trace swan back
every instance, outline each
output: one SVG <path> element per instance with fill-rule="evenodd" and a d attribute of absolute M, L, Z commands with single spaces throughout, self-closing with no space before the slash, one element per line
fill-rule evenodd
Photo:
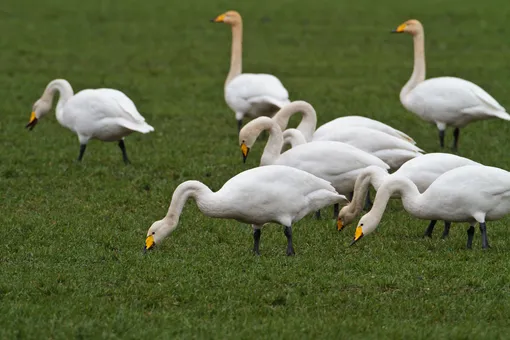
<path fill-rule="evenodd" d="M 313 138 L 319 140 L 324 136 L 349 127 L 363 127 L 372 129 L 380 131 L 390 135 L 407 141 L 413 144 L 415 144 L 414 140 L 406 134 L 388 125 L 378 121 L 366 117 L 360 116 L 344 116 L 331 121 L 319 127 L 314 133 Z"/>

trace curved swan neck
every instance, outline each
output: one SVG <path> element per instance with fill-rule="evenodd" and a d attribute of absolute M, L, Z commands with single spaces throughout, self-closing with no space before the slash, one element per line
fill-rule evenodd
<path fill-rule="evenodd" d="M 260 164 L 261 166 L 273 164 L 280 155 L 283 147 L 283 134 L 281 130 L 272 120 L 268 118 L 269 122 L 263 125 L 263 130 L 269 130 L 269 137 L 265 147 L 262 155 Z"/>
<path fill-rule="evenodd" d="M 426 74 L 425 54 L 424 47 L 424 31 L 422 27 L 420 30 L 413 34 L 414 52 L 414 63 L 413 72 L 411 77 L 402 89 L 400 93 L 400 98 L 402 102 L 409 92 L 414 89 L 417 85 L 425 80 Z"/>
<path fill-rule="evenodd" d="M 380 187 L 387 176 L 389 176 L 387 172 L 383 169 L 379 167 L 373 166 L 369 166 L 360 173 L 357 178 L 355 183 L 354 190 L 354 195 L 352 200 L 350 204 L 348 205 L 350 210 L 357 215 L 362 211 L 366 196 L 369 188 L 370 183 L 377 191 Z"/>
<path fill-rule="evenodd" d="M 293 148 L 299 145 L 306 144 L 307 142 L 304 137 L 302 133 L 299 130 L 295 129 L 286 129 L 283 133 L 284 144 L 290 144 L 292 148 Z"/>
<path fill-rule="evenodd" d="M 198 181 L 192 180 L 181 183 L 175 190 L 172 196 L 171 202 L 167 214 L 163 220 L 168 226 L 172 227 L 172 229 L 176 227 L 178 222 L 184 206 L 187 200 L 191 197 L 195 199 L 197 203 L 202 200 L 210 201 L 211 197 L 210 196 L 214 194 L 206 185 Z M 203 213 L 207 215 L 207 211 L 203 211 L 200 209 Z"/>
<path fill-rule="evenodd" d="M 422 196 L 414 183 L 406 177 L 398 176 L 390 176 L 384 181 L 377 192 L 371 212 L 379 222 L 385 210 L 388 202 L 394 192 L 398 192 L 402 199 L 405 209 L 409 212 L 415 215 L 413 207 L 417 206 L 417 201 Z"/>
<path fill-rule="evenodd" d="M 55 93 L 58 92 L 59 94 L 59 99 L 57 104 L 56 111 L 57 118 L 60 122 L 63 114 L 63 108 L 66 103 L 74 94 L 73 90 L 69 82 L 63 79 L 55 79 L 48 84 L 43 94 L 42 99 L 47 101 L 52 104 Z"/>
<path fill-rule="evenodd" d="M 313 133 L 315 132 L 317 121 L 317 117 L 316 112 L 312 105 L 304 101 L 294 101 L 294 102 L 287 104 L 276 113 L 273 118 L 277 123 L 282 131 L 286 129 L 291 116 L 298 112 L 302 112 L 302 119 L 300 123 L 297 128 L 303 135 L 306 141 L 308 142 L 312 140 Z"/>
<path fill-rule="evenodd" d="M 231 60 L 230 69 L 225 82 L 225 86 L 236 77 L 242 73 L 242 34 L 243 36 L 242 20 L 240 17 L 239 20 L 232 25 L 232 43 Z"/>

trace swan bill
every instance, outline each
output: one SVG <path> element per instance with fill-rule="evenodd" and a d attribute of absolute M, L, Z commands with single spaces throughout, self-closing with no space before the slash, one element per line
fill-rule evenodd
<path fill-rule="evenodd" d="M 337 229 L 338 231 L 342 231 L 345 226 L 344 224 L 343 226 L 343 222 L 342 219 L 338 218 L 337 221 Z"/>
<path fill-rule="evenodd" d="M 216 23 L 220 23 L 224 22 L 224 21 L 226 14 L 222 14 L 218 16 L 217 17 L 210 20 L 212 22 Z"/>
<path fill-rule="evenodd" d="M 240 147 L 242 152 L 243 158 L 243 163 L 245 163 L 249 153 L 250 149 L 247 145 L 243 142 Z"/>
<path fill-rule="evenodd" d="M 350 245 L 351 247 L 354 244 L 364 236 L 362 227 L 360 226 L 359 225 L 356 229 L 354 238 Z"/>
<path fill-rule="evenodd" d="M 25 127 L 29 129 L 30 130 L 32 130 L 38 122 L 38 120 L 35 114 L 35 112 L 32 112 L 31 115 L 29 122 Z"/>
<path fill-rule="evenodd" d="M 394 33 L 403 33 L 405 29 L 407 26 L 408 25 L 404 23 L 400 25 L 395 29 L 390 32 Z"/>
<path fill-rule="evenodd" d="M 144 252 L 148 251 L 146 250 L 151 250 L 155 245 L 154 239 L 153 235 L 151 235 L 146 238 Z"/>

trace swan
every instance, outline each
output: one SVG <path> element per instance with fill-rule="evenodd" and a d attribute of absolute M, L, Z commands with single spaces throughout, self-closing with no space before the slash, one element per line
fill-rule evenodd
<path fill-rule="evenodd" d="M 257 117 L 261 115 L 271 116 L 281 108 L 285 104 L 289 103 L 289 97 L 288 92 L 279 79 L 272 75 L 268 74 L 256 74 L 242 73 L 242 19 L 240 14 L 235 11 L 229 11 L 210 20 L 216 23 L 225 23 L 232 26 L 232 45 L 230 69 L 225 82 L 224 91 L 225 100 L 227 104 L 235 113 L 238 124 L 238 133 L 242 126 L 244 116 L 253 117 Z"/>
<path fill-rule="evenodd" d="M 117 141 L 122 152 L 124 163 L 129 164 L 124 141 L 124 137 L 135 131 L 143 133 L 154 131 L 153 127 L 146 123 L 144 118 L 137 110 L 133 102 L 123 93 L 114 89 L 86 89 L 75 94 L 69 82 L 63 79 L 55 79 L 48 84 L 42 96 L 33 105 L 31 116 L 26 128 L 32 130 L 41 118 L 51 110 L 54 96 L 58 91 L 59 98 L 56 108 L 56 116 L 59 123 L 77 134 L 80 144 L 78 161 L 82 160 L 89 139 L 97 139 L 103 141 Z"/>
<path fill-rule="evenodd" d="M 391 175 L 377 167 L 370 166 L 363 170 L 359 175 L 356 181 L 354 189 L 354 195 L 352 201 L 341 209 L 338 216 L 337 225 L 339 231 L 352 222 L 355 218 L 361 212 L 364 198 L 368 191 L 370 183 L 377 191 L 385 181 L 397 176 L 402 176 L 407 178 L 413 182 L 417 187 L 419 192 L 423 193 L 439 176 L 453 169 L 468 165 L 482 165 L 466 158 L 451 154 L 443 153 L 430 153 L 406 162 L 402 167 Z M 424 236 L 431 237 L 435 225 L 437 221 L 432 219 Z M 450 226 L 450 222 L 445 221 L 445 227 L 442 238 L 448 236 Z"/>
<path fill-rule="evenodd" d="M 477 85 L 466 80 L 454 77 L 441 77 L 424 80 L 426 72 L 424 50 L 424 30 L 422 24 L 417 20 L 408 20 L 391 32 L 398 33 L 408 33 L 413 36 L 414 44 L 414 67 L 411 77 L 400 92 L 400 101 L 404 107 L 426 121 L 434 123 L 439 131 L 440 148 L 444 148 L 444 134 L 447 126 L 454 127 L 454 140 L 452 148 L 457 151 L 460 129 L 473 121 L 494 118 L 510 120 L 510 116 L 500 104 L 490 95 Z"/>
<path fill-rule="evenodd" d="M 235 176 L 226 182 L 220 190 L 213 192 L 205 185 L 198 181 L 187 181 L 179 185 L 174 191 L 167 215 L 161 220 L 154 222 L 148 231 L 145 246 L 145 251 L 151 249 L 158 244 L 176 228 L 184 205 L 189 197 L 194 198 L 200 211 L 208 217 L 234 219 L 244 223 L 252 224 L 254 241 L 254 253 L 258 255 L 261 229 L 264 224 L 272 222 L 278 223 L 284 226 L 284 233 L 287 238 L 287 255 L 294 255 L 292 240 L 292 225 L 309 213 L 328 205 L 347 202 L 345 196 L 339 195 L 331 185 L 326 181 L 304 171 L 286 166 L 273 165 L 247 170 Z"/>
<path fill-rule="evenodd" d="M 316 131 L 317 119 L 316 112 L 312 105 L 305 101 L 299 100 L 290 103 L 281 108 L 273 117 L 283 132 L 287 127 L 290 117 L 299 112 L 302 112 L 302 119 L 297 128 L 304 136 L 307 142 L 312 141 L 348 127 L 364 127 L 383 132 L 390 135 L 407 141 L 411 143 L 415 144 L 414 140 L 404 133 L 376 120 L 361 116 L 348 116 L 337 118 L 322 125 Z"/>
<path fill-rule="evenodd" d="M 395 192 L 400 193 L 405 210 L 415 217 L 423 219 L 436 220 L 444 220 L 454 222 L 469 222 L 467 248 L 471 248 L 475 224 L 479 222 L 482 239 L 482 248 L 489 248 L 486 230 L 486 221 L 498 220 L 510 212 L 510 173 L 499 168 L 477 165 L 468 165 L 451 170 L 439 176 L 421 195 L 416 185 L 410 179 L 403 176 L 394 176 L 390 179 L 385 180 L 377 192 L 373 208 L 365 215 L 359 221 L 352 244 L 375 230 L 381 219 L 390 196 Z"/>
<path fill-rule="evenodd" d="M 246 124 L 241 130 L 239 136 L 239 144 L 245 161 L 251 148 L 262 131 L 269 130 L 269 137 L 261 158 L 260 166 L 272 164 L 285 165 L 306 171 L 331 183 L 340 194 L 346 194 L 352 192 L 356 178 L 365 167 L 375 165 L 385 170 L 390 169 L 388 165 L 378 158 L 372 155 L 345 143 L 327 141 L 302 144 L 280 154 L 283 144 L 283 135 L 281 130 L 274 120 L 268 117 L 259 117 Z M 338 213 L 338 206 L 335 206 L 334 216 L 336 220 Z"/>

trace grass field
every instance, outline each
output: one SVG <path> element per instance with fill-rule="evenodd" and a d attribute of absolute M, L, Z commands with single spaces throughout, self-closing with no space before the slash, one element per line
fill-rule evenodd
<path fill-rule="evenodd" d="M 378 230 L 350 248 L 353 226 L 338 234 L 333 220 L 302 219 L 294 228 L 295 257 L 285 257 L 286 241 L 280 226 L 270 225 L 263 230 L 260 258 L 252 256 L 252 228 L 236 221 L 205 218 L 191 201 L 186 205 L 179 228 L 157 249 L 144 257 L 141 251 L 149 225 L 165 215 L 174 188 L 183 181 L 196 178 L 216 190 L 233 175 L 257 165 L 264 143 L 255 144 L 246 165 L 238 148 L 235 117 L 223 100 L 223 85 L 229 64 L 231 32 L 229 26 L 209 23 L 210 18 L 234 8 L 244 15 L 244 71 L 276 74 L 289 90 L 292 99 L 304 99 L 315 105 L 321 124 L 341 115 L 357 114 L 375 118 L 407 132 L 428 152 L 439 151 L 436 129 L 403 109 L 397 96 L 412 70 L 412 38 L 406 35 L 390 35 L 389 31 L 412 16 L 424 22 L 429 76 L 452 75 L 471 80 L 490 92 L 502 105 L 510 109 L 509 6 L 507 0 L 476 1 L 472 0 L 396 0 L 320 1 L 292 0 L 235 2 L 199 0 L 194 1 L 4 0 L 0 5 L 0 145 L 1 238 L 0 243 L 0 339 L 97 338 L 147 339 L 180 338 L 370 338 L 443 339 L 506 338 L 510 331 L 510 238 L 507 219 L 487 224 L 491 250 L 482 251 L 478 228 L 473 251 L 465 250 L 467 225 L 453 225 L 449 240 L 441 241 L 439 229 L 431 240 L 420 237 L 428 223 L 408 216 L 398 201 L 391 202 Z M 92 87 L 115 87 L 130 96 L 156 131 L 148 135 L 134 134 L 125 139 L 132 166 L 124 166 L 117 144 L 90 142 L 82 164 L 75 162 L 80 147 L 76 136 L 59 125 L 52 113 L 31 132 L 24 130 L 33 103 L 53 78 L 67 78 L 76 90 Z M 460 154 L 486 164 L 510 169 L 507 146 L 510 124 L 494 120 L 472 124 L 461 132 Z M 447 144 L 453 141 L 448 129 Z"/>

